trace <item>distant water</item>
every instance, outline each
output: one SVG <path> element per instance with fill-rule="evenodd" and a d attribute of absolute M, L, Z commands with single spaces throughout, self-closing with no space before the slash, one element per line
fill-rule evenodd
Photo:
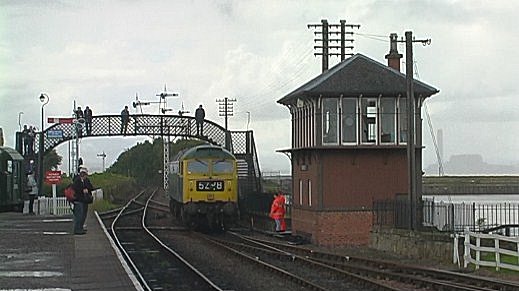
<path fill-rule="evenodd" d="M 519 194 L 496 195 L 494 194 L 490 195 L 486 195 L 481 195 L 422 195 L 422 199 L 434 199 L 435 202 L 454 203 L 465 203 L 488 204 L 493 204 L 506 203 L 519 204 Z"/>

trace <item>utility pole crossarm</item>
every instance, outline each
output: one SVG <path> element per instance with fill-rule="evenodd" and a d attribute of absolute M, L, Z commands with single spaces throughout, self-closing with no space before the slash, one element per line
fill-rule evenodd
<path fill-rule="evenodd" d="M 354 46 L 345 46 L 346 41 L 353 44 L 354 40 L 350 38 L 346 38 L 346 35 L 353 35 L 353 31 L 346 31 L 347 27 L 349 29 L 360 28 L 360 25 L 356 24 L 346 24 L 346 20 L 340 20 L 340 24 L 329 24 L 327 20 L 323 19 L 320 24 L 309 24 L 306 26 L 310 29 L 321 29 L 321 31 L 315 31 L 313 35 L 322 37 L 314 39 L 314 42 L 321 42 L 323 45 L 314 46 L 314 49 L 320 49 L 320 52 L 315 52 L 314 55 L 322 56 L 322 72 L 327 71 L 329 66 L 329 56 L 340 56 L 342 61 L 348 56 L 354 55 L 351 53 L 346 53 L 346 49 L 352 50 Z M 333 49 L 340 49 L 340 53 L 330 52 Z M 335 42 L 341 44 L 333 46 L 329 44 Z M 340 35 L 340 39 L 336 37 Z M 341 29 L 338 32 L 337 29 Z"/>
<path fill-rule="evenodd" d="M 237 101 L 236 99 L 230 99 L 227 97 L 223 98 L 225 99 L 218 99 L 215 101 L 219 103 L 219 116 L 224 116 L 225 118 L 225 129 L 227 132 L 228 128 L 228 118 L 229 116 L 233 116 L 233 103 Z"/>

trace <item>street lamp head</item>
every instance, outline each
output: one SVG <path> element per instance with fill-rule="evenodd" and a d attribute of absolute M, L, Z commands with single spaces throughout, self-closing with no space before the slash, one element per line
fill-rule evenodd
<path fill-rule="evenodd" d="M 49 98 L 47 94 L 43 93 L 42 92 L 39 98 L 40 102 L 43 103 L 47 100 L 48 103 L 49 99 Z"/>

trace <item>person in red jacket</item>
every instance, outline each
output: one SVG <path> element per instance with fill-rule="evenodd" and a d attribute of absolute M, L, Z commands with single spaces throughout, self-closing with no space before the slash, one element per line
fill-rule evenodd
<path fill-rule="evenodd" d="M 274 199 L 271 206 L 270 216 L 275 222 L 275 228 L 276 232 L 281 232 L 286 230 L 285 221 L 284 223 L 285 207 L 285 199 L 281 192 L 274 194 Z"/>

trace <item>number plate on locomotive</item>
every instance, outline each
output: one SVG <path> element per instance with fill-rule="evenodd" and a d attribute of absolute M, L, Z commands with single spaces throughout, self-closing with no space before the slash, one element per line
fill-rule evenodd
<path fill-rule="evenodd" d="M 197 181 L 197 190 L 200 191 L 224 191 L 224 181 Z"/>

